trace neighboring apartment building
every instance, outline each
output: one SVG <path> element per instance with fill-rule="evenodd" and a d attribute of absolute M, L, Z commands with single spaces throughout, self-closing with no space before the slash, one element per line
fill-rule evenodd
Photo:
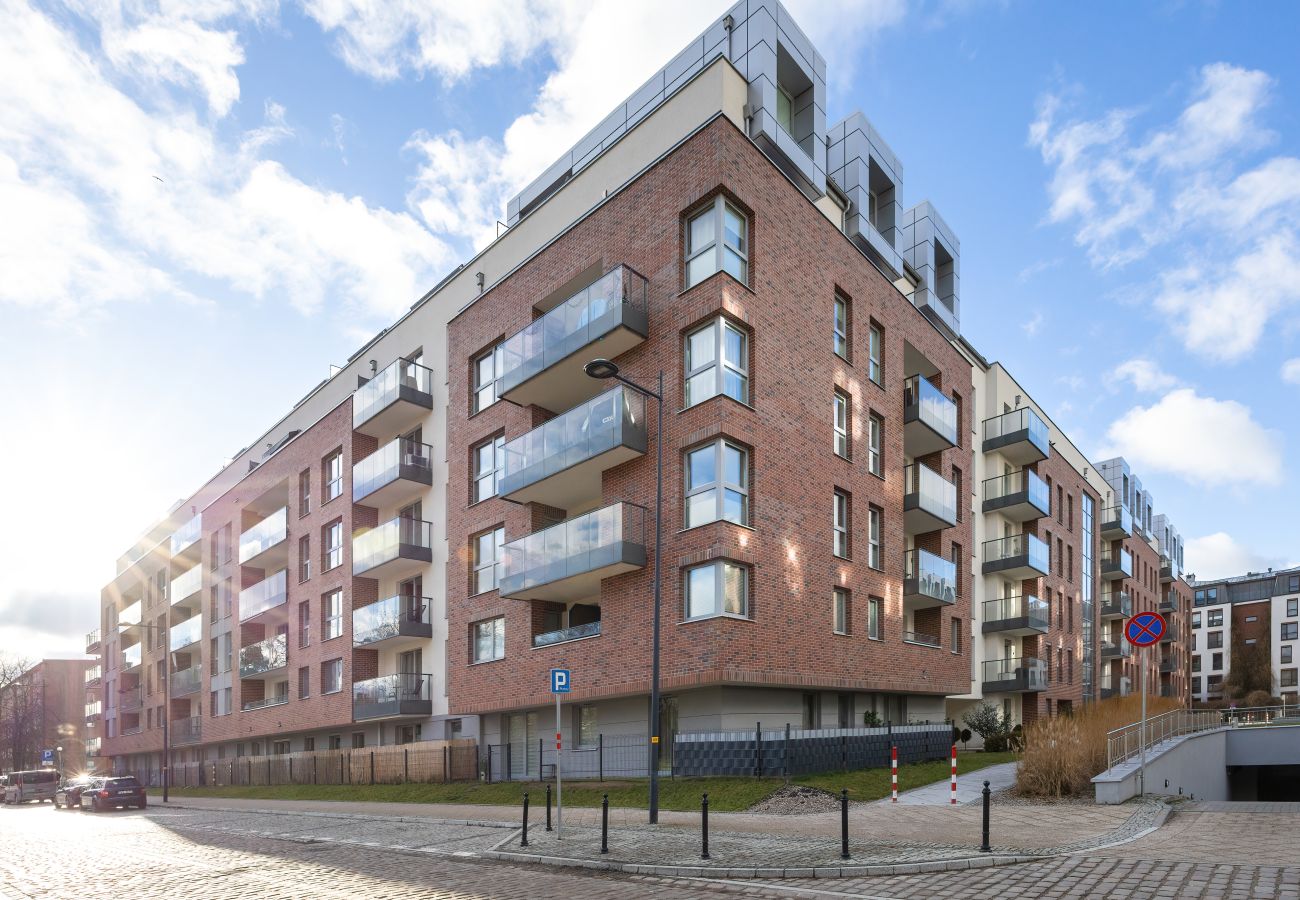
<path fill-rule="evenodd" d="M 95 663 L 90 660 L 47 659 L 33 665 L 17 679 L 0 689 L 0 771 L 41 767 L 43 750 L 54 751 L 53 765 L 61 765 L 66 772 L 83 772 L 91 763 L 96 751 L 95 737 L 100 714 L 99 701 L 93 689 Z"/>
<path fill-rule="evenodd" d="M 1232 651 L 1238 640 L 1244 646 L 1257 645 L 1267 648 L 1272 670 L 1273 686 L 1271 693 L 1284 699 L 1289 706 L 1300 701 L 1297 674 L 1300 670 L 1296 655 L 1300 642 L 1300 568 L 1245 574 L 1227 579 L 1200 581 L 1192 578 L 1193 603 L 1191 617 L 1192 645 L 1191 692 L 1193 700 L 1204 702 L 1223 699 L 1223 681 L 1232 667 Z"/>

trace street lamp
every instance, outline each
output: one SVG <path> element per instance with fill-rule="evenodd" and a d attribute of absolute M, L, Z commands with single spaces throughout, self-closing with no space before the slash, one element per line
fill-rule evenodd
<path fill-rule="evenodd" d="M 60 745 L 56 746 L 57 760 L 57 769 L 61 774 L 63 770 L 62 757 L 63 747 Z"/>
<path fill-rule="evenodd" d="M 162 773 L 163 803 L 169 802 L 169 790 L 171 751 L 170 729 L 169 725 L 171 716 L 170 701 L 170 683 L 171 667 L 170 650 L 168 646 L 165 653 L 166 664 L 164 668 L 163 688 L 164 694 L 163 734 L 164 750 Z M 137 626 L 152 632 L 163 632 L 162 639 L 165 643 L 168 639 L 168 630 L 148 623 L 137 623 Z M 118 625 L 119 635 L 124 627 L 130 627 Z"/>
<path fill-rule="evenodd" d="M 649 760 L 649 822 L 657 825 L 659 806 L 659 786 L 658 782 L 660 742 L 659 726 L 660 720 L 660 642 L 663 468 L 663 411 L 664 371 L 659 371 L 657 392 L 641 386 L 620 374 L 619 366 L 608 359 L 597 358 L 584 365 L 585 374 L 597 380 L 614 379 L 642 395 L 656 400 L 658 412 L 656 438 L 657 457 L 655 523 L 655 560 L 653 578 L 652 675 L 649 721 L 650 737 Z"/>

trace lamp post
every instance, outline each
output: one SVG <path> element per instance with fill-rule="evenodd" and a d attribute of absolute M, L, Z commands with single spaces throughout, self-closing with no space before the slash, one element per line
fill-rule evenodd
<path fill-rule="evenodd" d="M 664 373 L 661 368 L 658 377 L 658 390 L 654 391 L 637 384 L 620 374 L 619 366 L 607 359 L 599 358 L 586 363 L 584 370 L 589 377 L 600 380 L 613 378 L 640 394 L 657 401 L 656 451 L 655 559 L 653 581 L 652 670 L 652 679 L 649 718 L 650 745 L 649 750 L 649 822 L 656 825 L 658 821 L 659 804 L 660 710 L 660 645 L 663 465 L 663 411 Z"/>
<path fill-rule="evenodd" d="M 171 746 L 169 725 L 171 716 L 170 703 L 170 670 L 171 666 L 170 651 L 169 647 L 165 647 L 165 662 L 163 684 L 164 695 L 163 740 L 164 745 L 162 771 L 163 803 L 169 802 L 169 789 Z M 162 632 L 162 639 L 165 643 L 168 639 L 168 630 L 155 625 L 139 622 L 137 626 L 152 632 Z M 119 626 L 119 634 L 122 628 L 131 626 Z"/>
<path fill-rule="evenodd" d="M 57 760 L 57 769 L 61 774 L 63 769 L 62 758 L 63 747 L 61 746 L 56 746 Z"/>

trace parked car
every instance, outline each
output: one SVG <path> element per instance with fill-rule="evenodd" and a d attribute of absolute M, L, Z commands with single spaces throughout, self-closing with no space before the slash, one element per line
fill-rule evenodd
<path fill-rule="evenodd" d="M 83 787 L 79 798 L 80 808 L 97 812 L 112 808 L 135 806 L 143 810 L 147 805 L 147 793 L 145 787 L 133 776 L 97 778 L 91 783 Z"/>
<path fill-rule="evenodd" d="M 54 795 L 54 804 L 56 808 L 74 809 L 80 807 L 80 796 L 82 789 L 96 781 L 94 776 L 80 776 L 75 778 L 65 779 L 59 786 Z"/>
<path fill-rule="evenodd" d="M 7 782 L 4 788 L 4 800 L 5 804 L 52 801 L 60 780 L 60 773 L 52 769 L 34 770 L 8 772 Z"/>

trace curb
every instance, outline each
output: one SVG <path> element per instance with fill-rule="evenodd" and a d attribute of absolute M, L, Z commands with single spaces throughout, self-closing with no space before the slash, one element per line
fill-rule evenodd
<path fill-rule="evenodd" d="M 180 809 L 247 814 L 255 812 L 260 815 L 268 815 L 338 819 L 357 819 L 377 821 L 440 825 L 457 825 L 520 830 L 516 823 L 497 820 L 479 820 L 416 816 L 383 815 L 364 813 L 352 813 L 321 811 L 302 811 L 280 810 L 260 808 L 255 810 L 237 807 L 198 805 L 188 805 L 183 802 L 169 801 L 165 806 L 160 803 L 150 805 L 153 810 Z"/>

